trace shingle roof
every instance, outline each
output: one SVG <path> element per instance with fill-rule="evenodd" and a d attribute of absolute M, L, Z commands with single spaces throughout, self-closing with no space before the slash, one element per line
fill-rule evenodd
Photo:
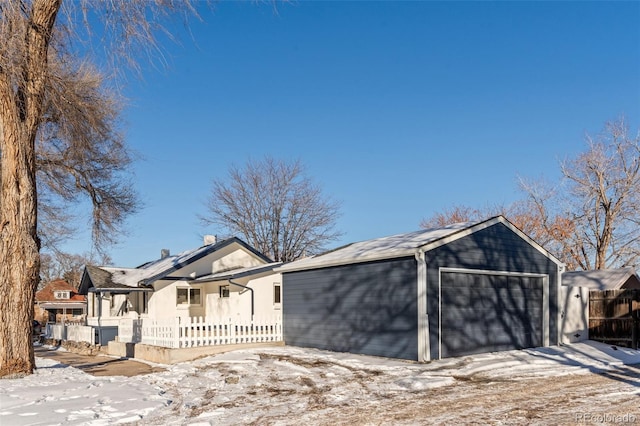
<path fill-rule="evenodd" d="M 384 237 L 353 243 L 336 249 L 320 255 L 299 260 L 285 265 L 278 269 L 283 272 L 292 270 L 307 269 L 326 266 L 362 262 L 397 257 L 412 256 L 420 246 L 468 228 L 472 223 L 465 222 L 453 224 L 445 227 L 428 229 Z"/>
<path fill-rule="evenodd" d="M 419 251 L 427 251 L 436 247 L 498 223 L 503 224 L 519 235 L 546 256 L 557 264 L 562 265 L 560 261 L 521 231 L 502 216 L 497 216 L 478 222 L 465 222 L 452 224 L 444 227 L 427 229 L 354 243 L 314 257 L 307 258 L 286 264 L 275 270 L 279 272 L 287 272 L 364 262 L 403 257 L 413 256 Z"/>
<path fill-rule="evenodd" d="M 77 292 L 73 285 L 64 280 L 54 280 L 49 283 L 43 288 L 35 294 L 35 300 L 38 302 L 54 301 L 58 303 L 69 303 L 73 302 L 78 303 L 78 302 L 83 303 L 86 301 L 86 297 L 77 293 Z M 56 299 L 54 293 L 56 291 L 70 291 L 70 299 L 62 300 Z"/>
<path fill-rule="evenodd" d="M 612 290 L 624 288 L 640 288 L 640 281 L 633 268 L 622 268 L 620 269 L 612 269 L 566 272 L 562 274 L 562 286 L 583 287 L 593 290 Z"/>
<path fill-rule="evenodd" d="M 261 259 L 266 262 L 271 262 L 271 260 L 238 238 L 234 237 L 212 244 L 203 246 L 174 255 L 146 263 L 136 268 L 106 267 L 99 267 L 91 266 L 86 268 L 81 285 L 81 293 L 87 293 L 91 284 L 97 289 L 128 289 L 137 288 L 161 279 L 178 270 L 212 253 L 235 243 L 241 246 Z M 90 282 L 84 278 L 88 275 Z"/>
<path fill-rule="evenodd" d="M 126 276 L 125 270 L 121 268 L 113 268 L 90 266 L 86 266 L 85 272 L 89 277 L 94 288 L 106 290 L 107 289 L 130 289 L 133 287 L 137 287 L 137 282 L 129 284 L 126 279 L 122 278 Z"/>

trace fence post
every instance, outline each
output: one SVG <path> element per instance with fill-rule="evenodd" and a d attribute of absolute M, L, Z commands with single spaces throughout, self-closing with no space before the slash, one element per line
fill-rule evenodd
<path fill-rule="evenodd" d="M 172 347 L 175 348 L 179 348 L 180 346 L 180 318 L 179 316 L 175 318 L 172 342 Z"/>
<path fill-rule="evenodd" d="M 631 347 L 635 350 L 638 350 L 639 342 L 638 330 L 640 323 L 639 313 L 638 311 L 640 308 L 640 292 L 637 288 L 632 291 L 632 296 L 630 299 L 630 311 L 632 319 L 632 343 Z"/>
<path fill-rule="evenodd" d="M 233 321 L 231 317 L 229 317 L 228 323 L 230 344 L 235 344 L 236 342 L 236 328 L 235 330 L 236 325 Z"/>

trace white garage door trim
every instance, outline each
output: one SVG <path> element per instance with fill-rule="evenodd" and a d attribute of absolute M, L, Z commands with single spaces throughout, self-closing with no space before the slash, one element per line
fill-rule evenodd
<path fill-rule="evenodd" d="M 489 270 L 458 268 L 452 268 L 440 267 L 438 276 L 438 358 L 442 359 L 442 273 L 463 273 L 472 274 L 495 275 L 543 278 L 543 309 L 542 314 L 543 346 L 549 346 L 549 278 L 548 274 L 541 274 L 518 272 Z"/>

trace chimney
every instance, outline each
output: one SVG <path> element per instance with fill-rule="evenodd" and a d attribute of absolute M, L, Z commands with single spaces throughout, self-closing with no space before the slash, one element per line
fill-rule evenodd
<path fill-rule="evenodd" d="M 216 242 L 216 236 L 214 235 L 204 235 L 204 245 L 208 245 L 215 244 Z"/>
<path fill-rule="evenodd" d="M 161 249 L 161 259 L 164 259 L 170 256 L 170 250 L 168 249 Z"/>

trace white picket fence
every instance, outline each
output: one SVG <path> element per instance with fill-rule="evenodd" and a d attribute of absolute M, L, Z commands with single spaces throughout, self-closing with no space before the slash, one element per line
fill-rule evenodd
<path fill-rule="evenodd" d="M 95 344 L 95 330 L 93 327 L 76 324 L 54 323 L 47 323 L 45 331 L 45 337 L 48 338 L 58 340 L 66 340 L 80 342 L 86 342 L 91 344 Z"/>
<path fill-rule="evenodd" d="M 66 340 L 66 326 L 61 323 L 47 323 L 45 331 L 45 337 L 58 340 Z"/>
<path fill-rule="evenodd" d="M 212 346 L 248 343 L 257 343 L 278 342 L 283 340 L 282 327 L 282 321 L 281 317 L 267 318 L 256 318 L 252 321 L 241 321 L 228 318 L 224 319 L 208 317 L 188 317 L 186 318 L 158 319 L 145 318 L 137 319 L 124 319 L 119 322 L 118 337 L 119 341 L 145 344 L 170 348 L 186 348 L 204 346 Z"/>

